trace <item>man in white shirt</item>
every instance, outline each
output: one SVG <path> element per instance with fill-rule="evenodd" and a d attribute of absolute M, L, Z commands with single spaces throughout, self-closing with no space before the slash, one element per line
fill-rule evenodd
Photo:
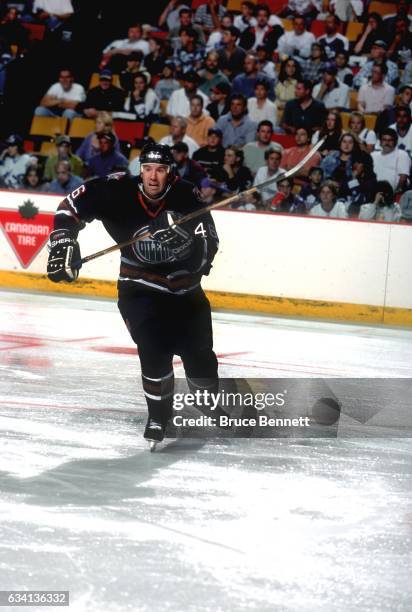
<path fill-rule="evenodd" d="M 169 116 L 178 116 L 187 117 L 190 113 L 190 100 L 193 95 L 200 95 L 204 101 L 204 109 L 211 100 L 198 88 L 199 81 L 200 79 L 198 74 L 193 71 L 185 73 L 182 77 L 182 87 L 172 93 L 168 102 L 166 111 Z M 203 112 L 207 114 L 207 110 Z"/>
<path fill-rule="evenodd" d="M 313 97 L 322 102 L 328 110 L 334 109 L 339 110 L 349 109 L 350 104 L 349 97 L 349 87 L 337 79 L 337 68 L 333 65 L 327 65 L 323 74 L 321 82 L 314 86 L 313 93 Z"/>
<path fill-rule="evenodd" d="M 389 126 L 392 129 L 397 133 L 398 139 L 397 145 L 399 149 L 405 150 L 412 159 L 412 133 L 411 114 L 411 110 L 409 106 L 398 106 L 395 112 L 396 122 Z"/>
<path fill-rule="evenodd" d="M 159 144 L 165 144 L 171 147 L 179 142 L 183 142 L 187 144 L 189 151 L 189 157 L 192 157 L 193 153 L 199 148 L 198 144 L 191 138 L 186 134 L 187 125 L 188 125 L 187 121 L 184 117 L 180 116 L 176 116 L 172 118 L 170 126 L 170 135 L 164 137 L 160 140 Z"/>
<path fill-rule="evenodd" d="M 395 89 L 387 83 L 384 80 L 387 73 L 387 66 L 384 64 L 379 64 L 375 63 L 372 69 L 372 73 L 370 82 L 361 86 L 358 96 L 358 111 L 365 113 L 380 113 L 385 109 L 393 105 L 395 97 Z"/>
<path fill-rule="evenodd" d="M 48 27 L 52 30 L 56 28 L 72 15 L 74 11 L 71 0 L 35 0 L 33 6 L 33 14 L 35 14 L 36 18 L 47 23 Z"/>
<path fill-rule="evenodd" d="M 35 109 L 34 114 L 38 116 L 58 117 L 59 116 L 65 117 L 70 120 L 81 115 L 75 110 L 79 103 L 84 102 L 86 98 L 86 94 L 83 86 L 74 82 L 74 78 L 72 72 L 67 69 L 62 69 L 59 74 L 59 80 L 48 89 L 46 93 L 42 98 L 39 106 Z"/>
<path fill-rule="evenodd" d="M 339 33 L 340 19 L 335 15 L 331 14 L 326 17 L 324 24 L 325 24 L 325 34 L 319 37 L 318 40 L 325 52 L 327 59 L 332 60 L 336 57 L 336 54 L 342 51 L 349 51 L 349 40 L 344 36 Z"/>
<path fill-rule="evenodd" d="M 128 28 L 128 38 L 115 40 L 110 43 L 103 51 L 103 55 L 111 58 L 116 55 L 128 55 L 132 52 L 138 50 L 142 51 L 144 55 L 147 55 L 150 51 L 149 43 L 142 38 L 142 28 L 140 24 L 134 24 Z"/>
<path fill-rule="evenodd" d="M 372 153 L 374 168 L 378 181 L 387 181 L 392 187 L 394 191 L 403 192 L 407 186 L 408 179 L 411 167 L 411 161 L 408 154 L 404 151 L 397 148 L 398 139 L 396 131 L 390 128 L 382 130 L 380 138 L 381 150 Z"/>
<path fill-rule="evenodd" d="M 315 40 L 314 35 L 306 30 L 305 21 L 303 17 L 298 16 L 293 18 L 293 30 L 286 32 L 279 38 L 278 45 L 278 51 L 280 59 L 282 60 L 286 57 L 293 57 L 298 60 L 299 58 L 306 59 L 311 55 L 311 47 Z"/>
<path fill-rule="evenodd" d="M 273 149 L 268 149 L 265 154 L 266 165 L 259 168 L 254 179 L 254 186 L 255 186 L 269 179 L 275 179 L 285 172 L 280 166 L 282 155 L 280 151 Z M 274 182 L 259 190 L 263 201 L 263 203 L 270 203 L 278 190 L 276 182 Z"/>
<path fill-rule="evenodd" d="M 273 128 L 277 126 L 277 104 L 268 100 L 269 86 L 269 81 L 262 79 L 257 79 L 255 87 L 255 97 L 249 98 L 247 102 L 249 118 L 254 122 L 259 123 L 264 120 L 269 120 L 272 124 Z"/>

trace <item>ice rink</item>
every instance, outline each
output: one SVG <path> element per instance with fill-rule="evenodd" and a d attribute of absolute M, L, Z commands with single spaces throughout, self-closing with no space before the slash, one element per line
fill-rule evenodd
<path fill-rule="evenodd" d="M 308 611 L 319 612 L 409 612 L 412 608 L 411 498 L 412 446 L 410 438 L 390 435 L 362 439 L 344 435 L 329 439 L 180 439 L 168 441 L 159 451 L 150 454 L 142 437 L 146 412 L 140 387 L 138 358 L 114 302 L 2 291 L 0 295 L 1 308 L 0 493 L 0 589 L 69 590 L 71 612 L 247 612 Z M 327 323 L 223 313 L 214 313 L 215 345 L 222 377 L 412 377 L 412 330 Z M 175 374 L 183 376 L 181 364 L 176 360 Z"/>

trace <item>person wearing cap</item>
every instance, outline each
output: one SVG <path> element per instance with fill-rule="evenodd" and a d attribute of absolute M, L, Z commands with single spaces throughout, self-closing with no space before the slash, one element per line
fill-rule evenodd
<path fill-rule="evenodd" d="M 99 85 L 89 90 L 85 101 L 83 105 L 83 112 L 86 117 L 91 118 L 96 118 L 98 111 L 107 111 L 109 112 L 122 111 L 125 97 L 125 92 L 121 89 L 113 85 L 113 76 L 111 71 L 107 69 L 103 69 L 100 73 L 99 78 Z"/>
<path fill-rule="evenodd" d="M 278 143 L 272 141 L 273 131 L 273 125 L 271 121 L 263 120 L 257 125 L 256 139 L 245 144 L 243 148 L 245 164 L 251 171 L 254 176 L 259 168 L 265 164 L 265 152 L 269 149 L 275 149 L 282 153 L 284 148 Z"/>
<path fill-rule="evenodd" d="M 219 55 L 217 50 L 212 50 L 208 52 L 204 62 L 204 67 L 198 73 L 201 79 L 201 83 L 199 87 L 200 91 L 201 91 L 210 98 L 213 87 L 223 82 L 229 84 L 229 82 L 227 78 L 219 68 Z"/>
<path fill-rule="evenodd" d="M 372 75 L 372 70 L 375 63 L 382 64 L 386 64 L 387 70 L 384 81 L 391 85 L 395 85 L 397 83 L 399 76 L 399 70 L 397 64 L 394 62 L 386 59 L 387 43 L 382 40 L 376 40 L 372 45 L 369 59 L 355 76 L 353 82 L 353 87 L 358 89 L 369 81 Z"/>
<path fill-rule="evenodd" d="M 200 187 L 200 191 L 204 204 L 207 205 L 213 204 L 218 202 L 222 199 L 222 195 L 224 192 L 223 186 L 209 178 L 205 178 L 201 180 Z"/>
<path fill-rule="evenodd" d="M 172 118 L 170 125 L 170 134 L 162 138 L 158 144 L 167 145 L 171 147 L 179 142 L 183 142 L 187 144 L 189 151 L 190 158 L 193 154 L 199 147 L 196 142 L 186 134 L 187 127 L 188 123 L 186 118 L 179 116 L 177 116 Z"/>
<path fill-rule="evenodd" d="M 82 178 L 73 174 L 70 162 L 66 160 L 59 160 L 54 167 L 55 178 L 48 184 L 47 192 L 62 195 L 67 195 L 79 187 L 83 182 Z"/>
<path fill-rule="evenodd" d="M 371 80 L 366 84 L 362 85 L 359 91 L 358 98 L 358 111 L 366 113 L 381 113 L 384 109 L 393 105 L 395 97 L 395 90 L 392 86 L 385 82 L 385 76 L 387 73 L 387 65 L 383 64 L 375 63 L 372 68 Z"/>
<path fill-rule="evenodd" d="M 328 14 L 324 22 L 324 26 L 325 34 L 319 37 L 317 41 L 322 47 L 328 60 L 331 61 L 335 59 L 337 53 L 341 51 L 349 51 L 349 42 L 348 38 L 339 33 L 339 29 L 342 22 L 336 14 Z"/>
<path fill-rule="evenodd" d="M 115 150 L 116 137 L 113 133 L 110 132 L 106 133 L 102 133 L 98 136 L 100 151 L 97 155 L 93 156 L 88 163 L 87 170 L 89 176 L 96 177 L 104 177 L 109 174 L 119 171 L 127 171 L 128 165 L 128 161 L 126 157 Z"/>
<path fill-rule="evenodd" d="M 222 145 L 222 133 L 220 129 L 214 127 L 208 129 L 206 146 L 203 146 L 193 153 L 193 159 L 203 167 L 209 177 L 218 181 L 223 181 L 224 149 Z"/>
<path fill-rule="evenodd" d="M 22 183 L 28 167 L 37 163 L 37 160 L 29 155 L 24 153 L 23 140 L 19 135 L 10 135 L 5 141 L 6 146 L 0 154 L 0 185 L 7 188 L 14 189 L 22 188 Z"/>
<path fill-rule="evenodd" d="M 66 117 L 70 120 L 79 116 L 79 109 L 86 98 L 86 94 L 83 86 L 74 82 L 73 73 L 68 69 L 60 69 L 58 81 L 52 85 L 50 87 L 41 99 L 39 106 L 35 108 L 34 115 L 39 116 L 57 117 L 58 116 Z"/>
<path fill-rule="evenodd" d="M 190 100 L 195 94 L 199 95 L 203 98 L 205 107 L 209 103 L 209 99 L 198 87 L 200 79 L 199 75 L 195 71 L 190 71 L 182 76 L 182 87 L 179 89 L 173 92 L 168 102 L 166 112 L 170 117 L 179 116 L 187 117 L 190 112 Z"/>
<path fill-rule="evenodd" d="M 161 77 L 155 86 L 154 90 L 159 100 L 169 100 L 173 92 L 178 90 L 180 87 L 179 81 L 174 78 L 175 71 L 174 62 L 171 60 L 166 60 L 163 68 Z"/>
<path fill-rule="evenodd" d="M 213 118 L 203 112 L 203 98 L 199 95 L 194 95 L 190 101 L 190 113 L 187 119 L 187 135 L 195 141 L 198 145 L 200 147 L 205 145 L 207 141 L 208 130 L 216 125 Z"/>
<path fill-rule="evenodd" d="M 323 103 L 326 109 L 331 110 L 333 109 L 342 111 L 348 109 L 350 105 L 349 98 L 349 94 L 350 90 L 348 86 L 340 82 L 337 78 L 337 68 L 335 64 L 326 64 L 323 74 L 321 82 L 314 86 L 313 91 L 313 97 Z"/>
<path fill-rule="evenodd" d="M 212 118 L 216 121 L 223 115 L 227 114 L 230 110 L 230 104 L 231 84 L 224 82 L 220 82 L 212 88 L 211 95 L 211 101 L 206 108 Z"/>
<path fill-rule="evenodd" d="M 121 87 L 124 91 L 129 92 L 133 89 L 134 82 L 134 78 L 137 73 L 143 73 L 150 82 L 151 77 L 149 72 L 143 67 L 143 60 L 144 54 L 140 51 L 134 51 L 128 55 L 127 58 L 126 68 L 122 70 L 119 76 L 119 79 Z"/>
<path fill-rule="evenodd" d="M 183 179 L 192 183 L 198 187 L 200 187 L 201 182 L 206 176 L 206 172 L 199 163 L 189 158 L 189 146 L 184 142 L 178 142 L 170 147 L 175 160 L 177 174 Z"/>
<path fill-rule="evenodd" d="M 292 57 L 297 60 L 302 59 L 306 59 L 310 56 L 312 44 L 315 42 L 315 38 L 313 34 L 307 31 L 305 20 L 302 16 L 295 16 L 293 19 L 293 29 L 284 33 L 279 40 L 277 49 L 280 57 L 282 60 L 287 57 Z"/>
<path fill-rule="evenodd" d="M 69 161 L 73 174 L 81 177 L 83 175 L 84 167 L 82 159 L 72 153 L 70 136 L 62 135 L 56 138 L 56 154 L 49 156 L 46 161 L 43 178 L 48 181 L 53 180 L 57 178 L 56 167 L 57 162 L 62 161 Z"/>
<path fill-rule="evenodd" d="M 242 73 L 244 58 L 247 52 L 241 47 L 237 43 L 240 33 L 238 29 L 233 26 L 231 26 L 222 30 L 222 46 L 218 49 L 219 57 L 219 67 L 227 77 L 231 80 L 238 74 Z"/>
<path fill-rule="evenodd" d="M 240 94 L 233 94 L 230 99 L 230 112 L 220 117 L 217 123 L 217 127 L 223 132 L 223 139 L 222 143 L 224 147 L 232 145 L 242 146 L 255 139 L 256 123 L 248 117 L 247 102 L 246 98 Z"/>

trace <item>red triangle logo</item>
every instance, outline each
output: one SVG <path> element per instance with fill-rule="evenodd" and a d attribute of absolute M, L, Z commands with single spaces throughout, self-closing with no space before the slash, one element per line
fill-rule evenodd
<path fill-rule="evenodd" d="M 0 212 L 0 225 L 7 239 L 14 251 L 22 267 L 26 269 L 41 250 L 47 241 L 50 233 L 53 229 L 54 219 L 54 213 L 38 213 L 31 218 L 24 218 L 19 211 L 2 209 Z"/>

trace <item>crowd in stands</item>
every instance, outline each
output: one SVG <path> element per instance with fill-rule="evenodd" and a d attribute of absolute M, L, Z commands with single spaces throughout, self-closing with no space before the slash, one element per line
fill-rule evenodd
<path fill-rule="evenodd" d="M 39 134 L 8 134 L 0 148 L 0 188 L 68 194 L 86 179 L 122 170 L 137 176 L 139 169 L 139 151 L 148 137 L 172 147 L 177 174 L 197 185 L 206 203 L 216 202 L 274 177 L 282 179 L 237 200 L 233 207 L 239 210 L 412 223 L 411 163 L 412 159 L 412 13 L 409 2 L 400 0 L 395 4 L 365 0 L 272 0 L 269 5 L 237 0 L 199 2 L 168 1 L 155 24 L 130 23 L 124 37 L 110 41 L 101 51 L 100 61 L 88 83 L 78 83 L 72 68 L 65 63 L 33 109 L 33 120 L 65 119 L 64 129 L 52 137 Z M 4 91 L 8 63 L 17 53 L 30 52 L 28 24 L 42 24 L 51 31 L 61 27 L 74 10 L 71 0 L 35 0 L 31 2 L 1 2 L 0 31 L 0 97 Z M 321 139 L 324 144 L 291 179 L 280 177 L 296 166 Z M 142 126 L 139 136 L 123 137 L 124 126 Z M 80 137 L 73 126 L 88 126 L 88 132 Z"/>

